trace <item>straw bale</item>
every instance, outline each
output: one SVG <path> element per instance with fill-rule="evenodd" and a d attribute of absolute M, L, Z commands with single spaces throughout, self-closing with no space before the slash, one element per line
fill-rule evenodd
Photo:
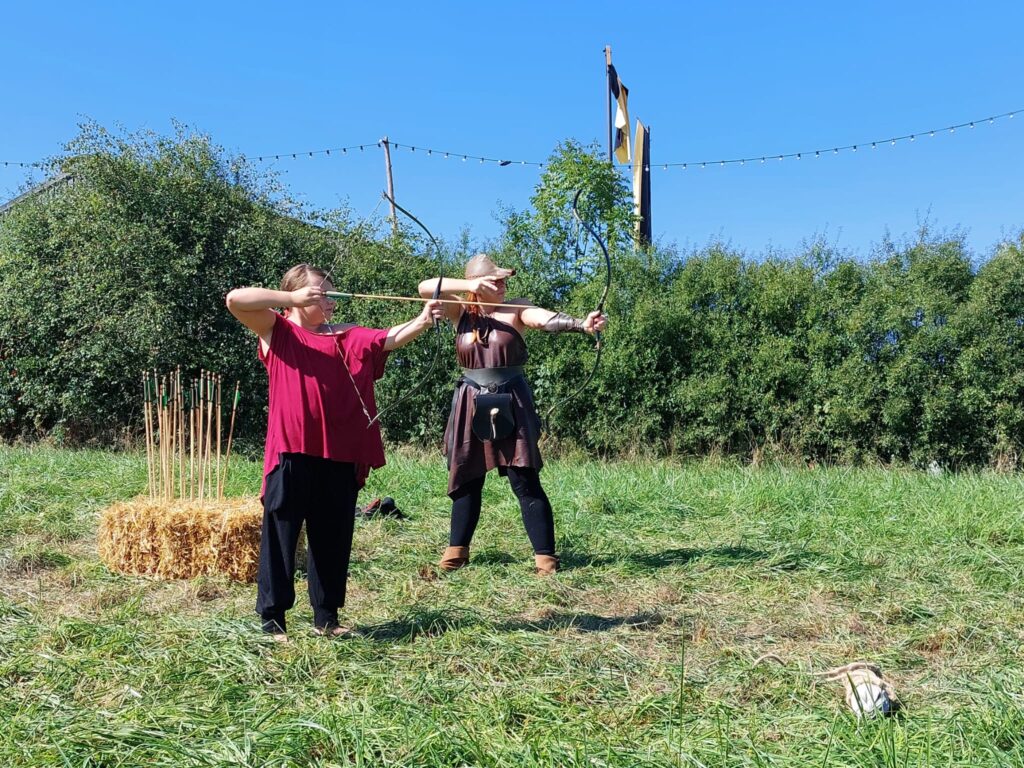
<path fill-rule="evenodd" d="M 216 555 L 213 566 L 215 570 L 239 581 L 250 582 L 255 580 L 257 572 L 260 543 L 260 525 L 252 525 L 250 516 L 239 510 L 225 510 L 222 514 L 222 519 L 216 546 Z"/>
<path fill-rule="evenodd" d="M 156 576 L 167 579 L 183 579 L 220 573 L 239 581 L 254 582 L 256 575 L 263 508 L 257 498 L 237 498 L 200 502 L 184 500 L 165 501 L 138 498 L 110 506 L 102 513 L 98 533 L 98 548 L 101 559 L 110 569 L 122 572 Z"/>

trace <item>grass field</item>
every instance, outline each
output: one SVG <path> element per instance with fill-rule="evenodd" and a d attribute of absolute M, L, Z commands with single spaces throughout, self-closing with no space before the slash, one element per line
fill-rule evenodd
<path fill-rule="evenodd" d="M 554 508 L 564 571 L 551 580 L 533 577 L 531 553 L 507 482 L 491 477 L 470 568 L 440 578 L 430 569 L 447 540 L 444 466 L 438 458 L 394 454 L 363 495 L 391 495 L 412 519 L 359 521 L 345 618 L 364 630 L 364 637 L 341 642 L 311 636 L 304 588 L 290 617 L 292 643 L 276 645 L 255 630 L 254 587 L 213 579 L 161 582 L 109 573 L 95 555 L 97 513 L 108 503 L 137 495 L 145 486 L 144 458 L 133 455 L 0 447 L 0 766 L 341 766 L 1024 766 L 1024 482 L 1020 477 L 982 474 L 935 477 L 909 471 L 761 468 L 708 464 L 563 462 L 550 464 L 542 473 Z M 807 673 L 859 659 L 880 663 L 904 702 L 901 716 L 859 723 L 845 708 L 840 684 L 816 682 Z M 230 493 L 255 493 L 261 469 L 241 462 Z M 780 656 L 787 665 L 752 662 L 767 652 Z"/>

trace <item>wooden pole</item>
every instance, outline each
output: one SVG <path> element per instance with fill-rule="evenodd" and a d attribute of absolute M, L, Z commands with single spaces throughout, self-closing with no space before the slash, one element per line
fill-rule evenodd
<path fill-rule="evenodd" d="M 160 407 L 160 385 L 156 369 L 153 369 L 153 388 L 155 429 L 154 440 L 154 491 L 157 498 L 162 497 L 161 481 L 162 477 L 162 421 Z"/>
<path fill-rule="evenodd" d="M 398 225 L 397 214 L 394 202 L 394 192 L 392 168 L 389 141 L 387 135 L 381 140 L 384 151 L 386 174 L 386 180 L 387 190 L 389 198 L 393 235 L 397 237 L 398 233 Z"/>
<path fill-rule="evenodd" d="M 214 374 L 211 372 L 207 372 L 207 394 L 208 398 L 207 409 L 206 440 L 207 476 L 205 480 L 208 494 L 212 497 L 214 491 L 212 477 L 212 471 L 213 467 L 212 454 L 213 445 L 212 441 L 214 410 Z"/>
<path fill-rule="evenodd" d="M 614 165 L 614 148 L 612 99 L 611 95 L 612 91 L 611 75 L 612 67 L 611 46 L 608 45 L 604 47 L 606 70 L 606 107 L 608 130 L 608 138 L 609 160 Z M 626 130 L 629 130 L 628 125 Z"/>
<path fill-rule="evenodd" d="M 176 453 L 177 447 L 177 426 L 175 374 L 173 370 L 168 376 L 168 398 L 167 405 L 170 428 L 168 474 L 169 485 L 167 495 L 168 499 L 173 499 L 175 490 Z"/>
<path fill-rule="evenodd" d="M 149 384 L 146 372 L 142 372 L 144 429 L 146 445 L 147 467 L 147 487 L 151 501 L 154 495 L 153 487 L 152 464 L 152 439 L 151 410 L 149 392 Z"/>
<path fill-rule="evenodd" d="M 199 409 L 198 424 L 199 430 L 197 440 L 197 499 L 202 499 L 205 485 L 204 480 L 205 471 L 204 452 L 205 417 L 205 404 L 206 400 L 205 387 L 205 371 L 201 370 L 198 383 L 199 387 L 199 397 L 198 401 Z"/>
<path fill-rule="evenodd" d="M 228 439 L 227 440 L 227 449 L 225 461 L 224 476 L 222 480 L 220 491 L 220 495 L 223 496 L 224 487 L 230 464 L 233 433 L 236 413 L 240 395 L 240 381 L 236 381 L 236 386 L 233 399 L 230 418 Z"/>
<path fill-rule="evenodd" d="M 178 498 L 184 499 L 184 439 L 185 435 L 184 416 L 184 399 L 181 381 L 181 369 L 179 365 L 176 371 L 176 398 L 178 433 L 177 437 L 178 451 Z"/>
<path fill-rule="evenodd" d="M 157 405 L 158 421 L 159 478 L 158 495 L 162 500 L 165 493 L 166 465 L 165 449 L 166 439 L 166 424 L 163 409 L 163 382 L 157 377 Z"/>
<path fill-rule="evenodd" d="M 219 500 L 221 493 L 221 447 L 222 425 L 222 398 L 221 391 L 222 377 L 219 373 L 216 378 L 216 447 L 217 453 L 216 478 L 216 496 Z"/>
<path fill-rule="evenodd" d="M 173 425 L 170 407 L 170 389 L 174 377 L 164 375 L 163 380 L 163 390 L 162 405 L 166 435 L 163 436 L 164 448 L 164 500 L 170 500 L 173 489 L 173 481 L 172 477 L 173 465 Z"/>
<path fill-rule="evenodd" d="M 197 404 L 197 391 L 195 378 L 193 379 L 190 388 L 190 416 L 189 420 L 190 432 L 189 467 L 189 496 L 190 500 L 194 499 L 195 489 L 196 425 L 196 421 L 198 413 Z"/>

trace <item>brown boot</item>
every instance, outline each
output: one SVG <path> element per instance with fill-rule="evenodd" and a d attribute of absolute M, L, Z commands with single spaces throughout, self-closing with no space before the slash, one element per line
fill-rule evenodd
<path fill-rule="evenodd" d="M 559 561 L 558 556 L 537 554 L 535 557 L 535 563 L 536 567 L 535 572 L 537 576 L 549 576 L 555 574 L 559 568 Z"/>
<path fill-rule="evenodd" d="M 454 571 L 468 564 L 469 560 L 469 546 L 448 546 L 438 564 L 442 570 L 449 571 Z"/>

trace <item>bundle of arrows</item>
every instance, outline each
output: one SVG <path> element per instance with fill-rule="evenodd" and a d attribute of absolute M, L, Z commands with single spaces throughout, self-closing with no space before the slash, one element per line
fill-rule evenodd
<path fill-rule="evenodd" d="M 230 461 L 235 418 L 240 397 L 237 381 L 232 401 L 226 443 L 226 454 L 221 450 L 225 447 L 223 423 L 222 376 L 203 370 L 190 381 L 183 381 L 180 366 L 172 372 L 160 375 L 155 370 L 142 373 L 143 411 L 148 475 L 148 492 L 151 500 L 187 499 L 191 500 L 222 499 Z"/>

